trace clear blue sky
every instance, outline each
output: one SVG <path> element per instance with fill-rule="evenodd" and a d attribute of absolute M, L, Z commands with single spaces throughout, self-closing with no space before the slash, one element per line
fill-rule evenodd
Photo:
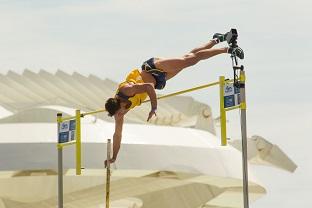
<path fill-rule="evenodd" d="M 266 207 L 282 207 L 286 208 L 301 207 L 312 207 L 310 197 L 312 182 L 310 178 L 312 174 L 310 150 L 312 138 L 308 131 L 312 126 L 311 112 L 312 100 L 310 89 L 312 81 L 311 58 L 312 45 L 311 36 L 312 15 L 311 14 L 312 2 L 308 0 L 265 0 L 261 1 L 243 0 L 208 1 L 204 0 L 183 1 L 179 0 L 90 0 L 86 1 L 76 0 L 44 0 L 30 0 L 26 1 L 2 0 L 0 4 L 0 73 L 4 74 L 9 70 L 21 72 L 26 68 L 36 71 L 43 69 L 53 72 L 59 69 L 69 72 L 77 71 L 85 75 L 94 74 L 102 78 L 109 78 L 120 82 L 132 67 L 139 67 L 144 60 L 152 56 L 168 57 L 181 55 L 186 52 L 210 39 L 214 32 L 224 32 L 235 26 L 239 32 L 239 43 L 245 51 L 246 59 L 241 63 L 245 65 L 247 74 L 248 128 L 249 135 L 259 134 L 283 148 L 300 167 L 294 175 L 270 168 L 260 167 L 253 168 L 268 189 L 268 195 L 251 206 L 255 208 Z M 217 80 L 219 75 L 232 76 L 231 61 L 227 55 L 220 55 L 188 69 L 169 82 L 164 93 Z M 216 92 L 201 92 L 192 94 L 195 98 L 212 106 L 216 118 L 218 106 Z M 230 131 L 233 136 L 238 136 L 237 125 L 237 114 L 233 113 L 230 117 Z"/>

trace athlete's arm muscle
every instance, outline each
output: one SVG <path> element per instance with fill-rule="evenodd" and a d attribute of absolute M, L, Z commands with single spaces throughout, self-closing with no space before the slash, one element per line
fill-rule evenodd
<path fill-rule="evenodd" d="M 113 136 L 113 160 L 116 160 L 120 147 L 122 135 L 122 129 L 124 120 L 124 116 L 123 115 L 121 116 L 115 115 L 115 132 Z"/>
<path fill-rule="evenodd" d="M 155 90 L 152 84 L 148 83 L 144 83 L 142 84 L 138 84 L 128 85 L 120 90 L 124 93 L 129 96 L 134 96 L 132 95 L 143 93 L 147 93 L 150 99 L 151 103 L 152 110 L 153 109 L 157 109 L 157 99 Z"/>

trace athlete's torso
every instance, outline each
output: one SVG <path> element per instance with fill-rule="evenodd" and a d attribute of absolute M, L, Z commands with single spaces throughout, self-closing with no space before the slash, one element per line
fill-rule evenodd
<path fill-rule="evenodd" d="M 147 93 L 144 93 L 136 94 L 133 96 L 127 96 L 120 92 L 120 89 L 126 85 L 131 84 L 144 83 L 144 82 L 138 69 L 134 69 L 128 74 L 125 81 L 119 84 L 116 94 L 118 96 L 131 102 L 131 106 L 128 108 L 131 109 L 135 107 L 135 106 L 139 106 L 147 97 Z"/>

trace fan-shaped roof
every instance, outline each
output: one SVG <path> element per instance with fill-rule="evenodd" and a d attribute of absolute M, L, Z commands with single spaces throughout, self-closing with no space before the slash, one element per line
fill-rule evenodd
<path fill-rule="evenodd" d="M 60 70 L 53 74 L 43 70 L 36 73 L 26 69 L 22 74 L 18 74 L 10 70 L 6 75 L 0 75 L 0 106 L 16 115 L 5 118 L 6 114 L 2 115 L 0 110 L 0 123 L 14 122 L 35 121 L 51 122 L 55 120 L 50 118 L 53 113 L 51 109 L 41 107 L 54 105 L 87 111 L 103 109 L 104 105 L 106 99 L 114 95 L 117 88 L 118 84 L 108 79 L 102 79 L 93 75 L 84 76 L 76 72 L 69 74 Z M 165 125 L 191 127 L 202 129 L 215 133 L 210 107 L 205 104 L 197 102 L 192 97 L 184 97 L 178 96 L 165 99 L 159 101 L 157 117 L 151 120 L 151 123 L 158 125 Z M 146 123 L 146 118 L 150 110 L 150 105 L 143 104 L 139 107 L 127 113 L 126 122 L 135 123 Z M 100 120 L 113 121 L 105 113 L 96 115 Z M 39 114 L 50 119 L 40 120 L 38 116 Z"/>

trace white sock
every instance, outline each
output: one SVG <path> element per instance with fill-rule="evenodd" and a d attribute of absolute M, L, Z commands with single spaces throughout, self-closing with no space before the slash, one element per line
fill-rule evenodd
<path fill-rule="evenodd" d="M 220 41 L 218 38 L 214 38 L 216 39 L 212 39 L 214 40 L 217 45 Z"/>

